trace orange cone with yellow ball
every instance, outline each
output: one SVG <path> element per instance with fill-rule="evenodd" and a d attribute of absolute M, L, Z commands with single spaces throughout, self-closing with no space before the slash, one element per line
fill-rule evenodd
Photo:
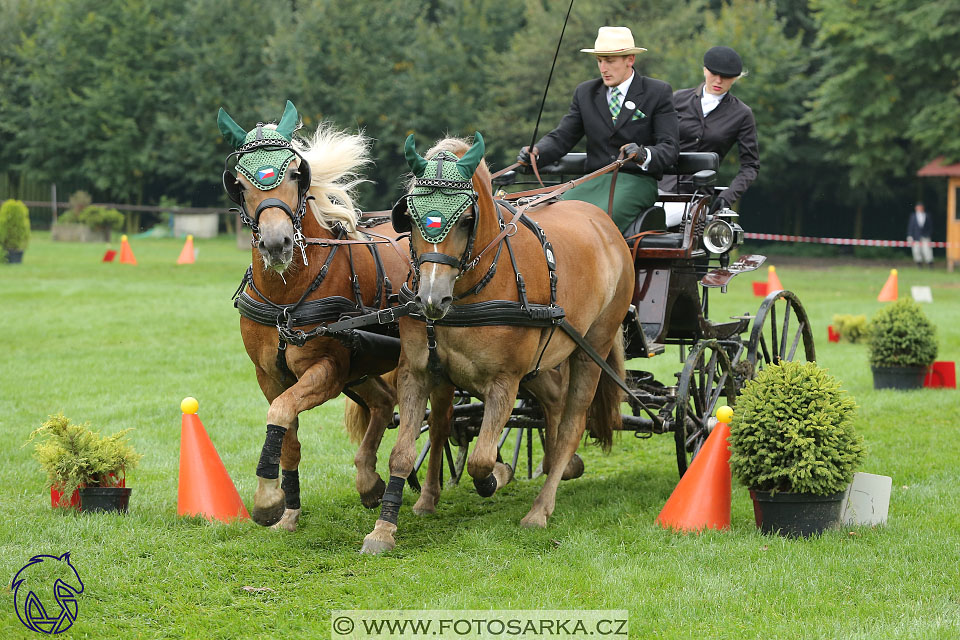
<path fill-rule="evenodd" d="M 195 262 L 193 235 L 187 235 L 185 243 L 179 256 L 176 262 L 177 265 L 186 264 L 194 264 Z"/>
<path fill-rule="evenodd" d="M 121 235 L 121 245 L 119 263 L 126 264 L 136 265 L 137 262 L 129 243 L 127 235 Z"/>
<path fill-rule="evenodd" d="M 716 413 L 717 422 L 701 449 L 690 465 L 655 521 L 663 527 L 685 532 L 712 529 L 722 530 L 729 529 L 731 518 L 731 474 L 729 464 L 730 451 L 728 447 L 729 425 L 733 412 L 731 408 L 725 405 L 719 408 Z"/>
<path fill-rule="evenodd" d="M 181 402 L 182 422 L 177 513 L 181 516 L 198 516 L 228 522 L 240 519 L 249 519 L 249 515 L 222 462 L 197 415 L 198 403 L 195 398 L 187 397 Z"/>
<path fill-rule="evenodd" d="M 779 279 L 776 273 L 775 267 L 772 265 L 768 267 L 767 294 L 783 290 L 784 288 Z"/>
<path fill-rule="evenodd" d="M 898 274 L 897 269 L 891 269 L 890 274 L 877 299 L 879 302 L 893 302 L 897 301 L 898 295 Z"/>

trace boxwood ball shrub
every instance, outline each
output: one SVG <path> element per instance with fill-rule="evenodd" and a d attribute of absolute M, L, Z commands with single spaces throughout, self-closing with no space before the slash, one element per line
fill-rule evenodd
<path fill-rule="evenodd" d="M 938 351 L 935 326 L 928 319 L 918 304 L 911 299 L 902 299 L 882 309 L 875 314 L 868 325 L 869 337 L 870 364 L 875 367 L 927 367 L 934 362 Z"/>
<path fill-rule="evenodd" d="M 30 233 L 29 211 L 22 201 L 12 199 L 4 201 L 0 208 L 0 249 L 22 251 L 29 245 Z"/>
<path fill-rule="evenodd" d="M 863 315 L 838 314 L 833 316 L 832 321 L 835 330 L 839 335 L 841 340 L 853 343 L 861 342 L 866 336 L 867 332 L 867 318 Z"/>
<path fill-rule="evenodd" d="M 735 477 L 749 488 L 775 492 L 781 491 L 830 495 L 844 490 L 865 456 L 862 439 L 852 428 L 857 404 L 840 387 L 839 382 L 814 363 L 784 362 L 761 370 L 754 379 L 746 383 L 736 405 L 730 428 L 730 466 Z"/>

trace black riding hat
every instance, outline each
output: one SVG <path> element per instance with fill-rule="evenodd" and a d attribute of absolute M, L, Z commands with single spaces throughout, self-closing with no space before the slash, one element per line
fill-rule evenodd
<path fill-rule="evenodd" d="M 703 60 L 703 65 L 711 72 L 718 75 L 728 77 L 736 77 L 741 75 L 743 66 L 741 58 L 734 49 L 724 46 L 714 46 L 705 53 Z"/>

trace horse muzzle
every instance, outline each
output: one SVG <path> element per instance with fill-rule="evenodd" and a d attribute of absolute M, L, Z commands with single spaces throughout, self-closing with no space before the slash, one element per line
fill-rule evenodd
<path fill-rule="evenodd" d="M 427 294 L 418 293 L 415 298 L 418 307 L 421 313 L 427 318 L 433 321 L 441 320 L 449 311 L 453 301 L 452 295 L 448 295 L 437 297 Z"/>

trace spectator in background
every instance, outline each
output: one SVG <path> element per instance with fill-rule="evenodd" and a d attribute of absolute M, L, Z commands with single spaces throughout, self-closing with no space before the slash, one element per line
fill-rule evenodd
<path fill-rule="evenodd" d="M 932 230 L 932 222 L 929 215 L 925 211 L 923 202 L 917 202 L 909 220 L 907 234 L 907 242 L 911 244 L 913 260 L 921 270 L 925 263 L 929 268 L 933 269 L 933 260 L 931 244 Z"/>

